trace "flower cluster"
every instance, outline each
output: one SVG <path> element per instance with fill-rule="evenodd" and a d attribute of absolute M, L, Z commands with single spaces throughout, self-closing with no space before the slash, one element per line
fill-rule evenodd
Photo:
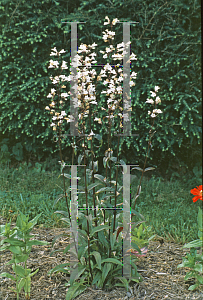
<path fill-rule="evenodd" d="M 95 60 L 96 53 L 89 53 L 98 45 L 94 43 L 88 46 L 84 44 L 80 45 L 78 52 L 82 55 L 77 54 L 72 61 L 71 66 L 78 67 L 77 72 L 77 85 L 73 86 L 73 88 L 77 93 L 77 99 L 73 99 L 74 108 L 79 106 L 82 112 L 78 115 L 80 120 L 88 116 L 90 104 L 97 104 L 95 86 L 92 82 L 96 75 L 96 71 L 94 69 L 90 70 L 91 65 L 97 63 L 96 58 Z M 117 64 L 115 69 L 108 62 L 97 77 L 97 81 L 101 81 L 104 76 L 105 79 L 103 84 L 107 89 L 102 92 L 108 97 L 107 101 L 108 113 L 106 117 L 111 119 L 115 117 L 115 110 L 117 109 L 124 110 L 119 105 L 122 99 L 122 85 L 124 74 L 122 74 L 122 68 L 119 68 L 120 64 Z M 47 98 L 52 98 L 52 101 L 50 105 L 45 107 L 45 109 L 50 110 L 50 106 L 52 108 L 50 113 L 55 115 L 52 119 L 53 130 L 56 130 L 57 126 L 55 122 L 58 121 L 58 126 L 62 123 L 64 118 L 68 122 L 72 121 L 73 116 L 66 117 L 65 110 L 60 113 L 55 112 L 56 102 L 54 98 L 56 95 L 56 90 L 52 88 Z M 117 52 L 112 54 L 112 60 L 122 60 L 125 53 L 125 47 L 129 47 L 130 43 L 129 41 L 126 45 L 123 43 L 117 45 Z M 63 84 L 59 88 L 63 88 L 67 87 L 62 82 L 74 80 L 73 75 L 67 76 L 63 75 L 53 77 L 49 77 L 55 85 Z M 103 38 L 106 43 L 109 39 L 113 39 L 115 32 L 106 30 L 103 34 Z M 99 51 L 103 54 L 103 58 L 107 58 L 115 49 L 112 44 L 108 47 L 106 47 L 106 53 L 103 51 Z M 61 97 L 59 103 L 63 106 L 63 100 L 67 100 L 67 97 L 71 95 L 70 91 L 69 93 L 61 93 L 57 96 Z M 63 49 L 58 52 L 55 46 L 52 50 L 51 56 L 60 56 L 61 54 L 67 52 Z M 59 68 L 59 62 L 57 61 L 50 60 L 49 68 Z M 66 61 L 62 61 L 61 70 L 67 69 Z M 137 73 L 132 72 L 130 79 L 132 79 L 136 79 Z M 95 117 L 94 120 L 101 124 L 103 124 L 101 118 Z M 132 61 L 137 59 L 133 52 L 130 57 Z M 120 127 L 122 127 L 122 115 L 119 111 L 117 115 L 121 118 Z M 120 20 L 114 19 L 111 24 L 114 25 Z M 110 19 L 107 17 L 105 18 L 109 21 L 104 23 L 104 25 L 110 24 Z M 131 80 L 130 81 L 130 86 L 134 86 L 136 84 Z M 107 110 L 103 106 L 101 110 Z M 82 56 L 86 54 L 86 58 Z M 80 70 L 79 67 L 83 67 Z"/>
<path fill-rule="evenodd" d="M 151 115 L 152 118 L 154 118 L 158 115 L 156 114 L 159 114 L 163 112 L 159 109 L 156 109 L 156 105 L 159 103 L 161 103 L 161 100 L 159 96 L 156 95 L 158 94 L 156 94 L 160 88 L 159 86 L 155 86 L 155 91 L 153 92 L 154 91 L 150 91 L 152 99 L 153 98 L 155 98 L 155 100 L 147 98 L 147 99 L 146 103 L 150 103 L 150 104 L 154 105 L 155 102 L 155 109 L 153 109 L 151 113 L 151 111 L 148 111 L 148 114 Z"/>
<path fill-rule="evenodd" d="M 61 92 L 61 89 L 66 88 L 64 82 L 68 82 L 72 81 L 76 84 L 71 88 L 75 91 L 76 98 L 72 99 L 74 108 L 80 107 L 80 112 L 77 118 L 82 121 L 83 128 L 82 133 L 86 128 L 84 118 L 88 117 L 90 110 L 90 105 L 97 105 L 98 103 L 96 92 L 96 86 L 104 77 L 103 85 L 106 89 L 101 92 L 101 94 L 105 94 L 107 98 L 106 100 L 107 108 L 101 107 L 101 110 L 105 110 L 107 112 L 106 119 L 111 120 L 116 117 L 120 117 L 120 128 L 123 127 L 122 119 L 124 117 L 122 113 L 123 109 L 120 105 L 122 100 L 123 88 L 123 81 L 126 74 L 123 73 L 119 63 L 113 68 L 108 62 L 101 71 L 97 77 L 96 69 L 90 69 L 92 65 L 97 63 L 95 52 L 90 52 L 97 46 L 96 42 L 91 45 L 81 44 L 78 50 L 78 54 L 73 59 L 70 66 L 77 67 L 77 76 L 69 75 L 68 77 L 64 75 L 52 76 L 50 78 L 54 85 L 58 85 L 58 94 L 57 96 L 54 87 L 46 98 L 52 98 L 52 103 L 44 108 L 51 111 L 49 112 L 53 115 L 51 125 L 54 130 L 63 123 L 63 118 L 68 122 L 75 121 L 72 115 L 67 115 L 64 110 L 60 113 L 55 111 L 56 105 L 55 97 L 58 96 L 58 103 L 63 107 L 64 103 L 68 97 L 72 95 L 71 91 L 67 92 Z M 123 42 L 117 45 L 116 50 L 113 45 L 109 45 L 104 51 L 100 51 L 105 59 L 110 57 L 115 61 L 122 61 L 123 57 L 126 53 L 126 49 L 129 47 L 131 42 L 124 44 Z M 161 103 L 161 99 L 155 94 L 159 91 L 159 86 L 155 86 L 155 91 L 150 93 L 152 98 L 147 99 L 146 103 L 155 104 L 155 108 L 147 113 L 153 118 L 154 118 L 163 111 L 156 108 L 157 103 Z M 103 33 L 103 37 L 104 43 L 114 39 L 115 32 L 106 29 Z M 60 56 L 61 54 L 67 52 L 63 49 L 58 52 L 55 46 L 49 56 Z M 132 72 L 129 81 L 130 87 L 135 86 L 135 84 L 132 79 L 136 79 L 138 73 Z M 59 62 L 51 60 L 48 68 L 59 69 Z M 62 60 L 61 69 L 62 70 L 68 69 L 66 62 Z M 102 119 L 97 116 L 93 119 L 101 125 L 104 119 Z M 136 56 L 133 52 L 130 56 L 130 60 L 137 60 Z M 119 20 L 116 18 L 111 22 L 111 27 L 115 25 Z M 104 26 L 110 24 L 110 19 L 106 16 L 105 18 L 108 22 L 104 22 Z M 94 79 L 98 82 L 94 84 Z"/>

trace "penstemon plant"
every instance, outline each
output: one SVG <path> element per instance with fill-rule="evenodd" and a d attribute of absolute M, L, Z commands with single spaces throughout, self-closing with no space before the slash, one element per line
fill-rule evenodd
<path fill-rule="evenodd" d="M 36 274 L 40 270 L 38 269 L 31 273 L 32 269 L 27 269 L 27 260 L 31 251 L 32 245 L 47 245 L 49 242 L 35 240 L 29 241 L 33 236 L 29 234 L 34 226 L 36 225 L 37 221 L 41 214 L 37 216 L 28 223 L 28 219 L 21 211 L 17 218 L 16 225 L 11 231 L 10 227 L 11 223 L 6 223 L 6 225 L 0 225 L 1 232 L 0 236 L 7 237 L 1 241 L 0 245 L 6 244 L 0 248 L 0 251 L 10 250 L 13 254 L 12 259 L 6 264 L 13 264 L 12 268 L 16 275 L 16 277 L 6 272 L 1 273 L 0 276 L 9 278 L 16 282 L 16 289 L 9 288 L 17 294 L 17 299 L 19 300 L 19 294 L 22 288 L 24 288 L 25 294 L 26 299 L 30 299 L 31 277 Z M 24 268 L 20 264 L 20 263 L 24 263 Z"/>
<path fill-rule="evenodd" d="M 108 62 L 97 77 L 94 69 L 90 70 L 91 64 L 97 62 L 95 58 L 96 53 L 88 53 L 98 45 L 94 44 L 88 46 L 83 44 L 79 48 L 78 52 L 84 55 L 76 55 L 71 64 L 80 67 L 77 73 L 78 84 L 76 88 L 77 94 L 77 103 L 73 102 L 75 107 L 79 106 L 79 113 L 77 126 L 79 134 L 82 134 L 82 138 L 76 142 L 74 136 L 72 145 L 73 149 L 72 160 L 74 166 L 74 157 L 77 153 L 77 143 L 81 141 L 82 152 L 77 160 L 79 166 L 84 161 L 84 175 L 85 187 L 79 185 L 77 194 L 84 193 L 85 197 L 84 211 L 80 211 L 78 217 L 78 250 L 74 242 L 75 249 L 72 253 L 78 261 L 78 274 L 71 278 L 69 283 L 70 287 L 65 299 L 72 299 L 84 291 L 90 285 L 102 288 L 110 288 L 114 286 L 125 286 L 128 292 L 130 281 L 140 282 L 142 278 L 137 272 L 136 262 L 138 258 L 146 253 L 146 249 L 141 247 L 147 245 L 147 241 L 140 239 L 140 233 L 136 243 L 132 240 L 131 245 L 134 249 L 128 249 L 130 259 L 129 264 L 133 267 L 131 277 L 127 279 L 122 273 L 122 235 L 118 234 L 123 230 L 122 223 L 122 209 L 118 209 L 123 203 L 121 191 L 123 187 L 118 184 L 118 164 L 124 165 L 124 171 L 128 168 L 124 161 L 118 157 L 120 137 L 119 135 L 116 156 L 113 156 L 112 143 L 112 129 L 121 134 L 123 108 L 119 106 L 122 99 L 122 83 L 124 75 L 118 63 L 113 70 L 108 61 L 114 60 L 122 60 L 123 56 L 120 51 L 124 54 L 130 42 L 126 44 L 122 43 L 117 45 L 117 53 L 113 54 L 114 48 L 110 41 L 114 39 L 115 32 L 106 29 L 103 36 L 104 41 L 110 44 L 105 51 L 100 51 Z M 71 179 L 69 174 L 64 173 L 64 168 L 69 166 L 62 160 L 61 145 L 61 128 L 64 118 L 68 123 L 73 121 L 73 116 L 68 116 L 63 108 L 64 102 L 71 93 L 63 93 L 62 89 L 66 88 L 65 82 L 73 80 L 73 75 L 67 77 L 61 74 L 62 70 L 69 69 L 63 60 L 59 69 L 59 62 L 61 54 L 65 52 L 64 48 L 59 52 L 54 47 L 50 56 L 58 56 L 58 61 L 50 60 L 49 68 L 53 68 L 58 71 L 57 75 L 49 77 L 57 89 L 53 88 L 47 97 L 52 99 L 51 105 L 45 107 L 53 116 L 51 125 L 58 135 L 61 170 L 61 176 L 63 176 L 64 192 L 59 198 L 55 200 L 54 205 L 65 196 L 68 213 L 64 211 L 56 211 L 65 217 L 61 219 L 71 225 L 71 219 L 64 177 Z M 93 132 L 95 121 L 105 126 L 108 144 L 103 161 L 105 176 L 98 174 L 98 161 L 94 161 L 93 137 L 97 139 L 102 144 L 102 136 Z M 155 168 L 145 168 L 151 140 L 154 134 L 153 130 L 155 117 L 162 111 L 155 106 L 161 102 L 157 94 L 159 87 L 155 85 L 155 90 L 151 92 L 151 98 L 145 102 L 152 105 L 153 109 L 148 112 L 153 121 L 149 135 L 148 148 L 143 169 L 139 167 L 133 168 L 142 171 L 141 179 L 134 200 L 134 207 L 141 190 L 141 183 L 144 172 Z M 109 98 L 101 109 L 107 113 L 103 118 L 98 116 L 98 112 L 93 106 L 98 103 L 98 97 L 103 104 L 105 98 L 101 94 L 105 94 Z M 57 266 L 49 271 L 49 275 L 60 272 L 70 273 L 70 267 L 68 263 Z M 103 77 L 107 77 L 102 86 L 107 84 L 107 90 L 103 91 L 97 97 L 96 88 Z M 145 220 L 143 216 L 133 209 L 131 209 L 132 216 L 137 216 L 143 220 L 137 223 L 132 222 L 134 228 Z M 116 164 L 116 180 L 112 180 L 112 162 Z M 72 243 L 62 251 L 65 253 L 70 250 Z M 119 21 L 115 18 L 111 23 L 111 28 Z M 117 116 L 120 119 L 116 127 L 114 120 Z M 110 20 L 107 16 L 104 25 L 110 24 Z M 136 56 L 132 53 L 129 59 L 136 60 Z M 137 74 L 133 72 L 130 77 L 135 79 Z M 61 234 L 52 241 L 52 247 L 57 238 L 65 234 Z M 135 86 L 134 82 L 130 79 L 130 86 Z M 131 224 L 127 224 L 129 233 Z M 94 214 L 89 213 L 91 208 Z M 55 250 L 50 255 L 54 252 L 62 250 Z M 88 130 L 89 134 L 85 134 Z"/>
<path fill-rule="evenodd" d="M 190 254 L 186 253 L 187 257 L 183 258 L 183 263 L 179 264 L 177 268 L 187 267 L 191 269 L 193 271 L 188 272 L 184 278 L 184 280 L 188 280 L 190 278 L 196 278 L 198 282 L 195 284 L 190 286 L 188 290 L 192 291 L 197 288 L 200 284 L 203 284 L 203 276 L 199 275 L 199 273 L 202 274 L 203 270 L 203 255 L 201 254 L 197 254 L 197 250 L 194 248 L 199 247 L 200 247 L 202 252 L 203 246 L 203 237 L 202 216 L 202 212 L 201 208 L 199 208 L 198 217 L 197 216 L 198 228 L 198 235 L 199 239 L 191 242 L 183 246 L 183 248 L 190 248 Z M 202 196 L 203 192 L 202 189 L 202 185 L 200 185 L 190 191 L 193 195 L 197 195 L 193 198 L 193 202 L 195 202 L 199 199 L 203 201 Z"/>

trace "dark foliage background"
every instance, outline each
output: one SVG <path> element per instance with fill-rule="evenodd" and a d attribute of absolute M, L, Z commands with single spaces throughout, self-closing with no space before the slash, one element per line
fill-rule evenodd
<path fill-rule="evenodd" d="M 135 87 L 131 89 L 132 119 L 132 133 L 139 129 L 140 137 L 129 137 L 125 138 L 122 145 L 121 156 L 127 163 L 135 164 L 139 162 L 141 166 L 147 149 L 147 143 L 146 139 L 150 126 L 150 119 L 147 114 L 149 107 L 145 102 L 156 84 L 160 87 L 160 97 L 162 102 L 159 108 L 165 112 L 156 119 L 155 125 L 156 131 L 153 141 L 153 148 L 150 154 L 151 163 L 165 171 L 173 164 L 180 166 L 185 165 L 190 169 L 200 164 L 202 144 L 201 136 L 202 132 L 201 79 L 201 5 L 199 0 L 151 0 L 147 1 L 135 0 L 92 0 L 88 1 L 36 0 L 31 1 L 21 0 L 15 1 L 5 1 L 0 7 L 1 34 L 0 39 L 1 44 L 0 97 L 0 141 L 1 157 L 7 153 L 13 158 L 19 161 L 27 159 L 33 154 L 40 160 L 44 160 L 50 153 L 58 152 L 58 144 L 53 142 L 53 132 L 50 126 L 51 116 L 44 108 L 50 103 L 47 96 L 53 86 L 49 78 L 52 74 L 51 69 L 47 69 L 49 63 L 51 48 L 55 47 L 59 50 L 63 49 L 68 50 L 62 59 L 70 61 L 70 25 L 62 24 L 62 19 L 68 22 L 82 21 L 87 23 L 78 25 L 78 46 L 82 43 L 91 44 L 96 41 L 99 50 L 105 49 L 106 45 L 102 39 L 102 33 L 107 27 L 103 25 L 106 15 L 111 19 L 117 18 L 121 21 L 140 22 L 131 26 L 131 51 L 137 55 L 138 60 L 132 62 L 131 69 L 138 73 Z M 71 163 L 71 138 L 64 140 L 63 147 L 67 160 Z M 114 27 L 116 32 L 115 45 L 122 42 L 122 24 L 118 24 Z M 96 157 L 102 157 L 107 146 L 104 135 L 104 142 L 102 147 L 96 150 Z M 116 136 L 113 140 L 113 149 L 117 143 Z M 101 105 L 98 100 L 98 112 Z M 100 126 L 96 129 L 100 132 Z"/>

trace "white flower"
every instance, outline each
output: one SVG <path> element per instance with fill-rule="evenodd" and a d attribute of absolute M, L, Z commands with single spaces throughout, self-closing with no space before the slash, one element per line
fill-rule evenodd
<path fill-rule="evenodd" d="M 118 48 L 125 47 L 123 46 L 125 45 L 123 41 L 122 43 L 118 44 L 117 47 Z"/>
<path fill-rule="evenodd" d="M 131 75 L 132 78 L 135 79 L 136 79 L 137 75 L 138 74 L 133 71 Z"/>
<path fill-rule="evenodd" d="M 64 75 L 59 75 L 59 79 L 60 77 L 62 81 L 68 81 L 70 79 Z"/>
<path fill-rule="evenodd" d="M 116 89 L 119 94 L 123 93 L 122 92 L 122 87 L 120 86 L 119 85 Z"/>
<path fill-rule="evenodd" d="M 116 80 L 119 82 L 123 81 L 123 77 L 122 76 L 118 76 L 120 77 Z"/>
<path fill-rule="evenodd" d="M 101 119 L 102 118 L 97 118 L 97 117 L 93 120 L 96 121 L 100 124 L 102 124 Z"/>
<path fill-rule="evenodd" d="M 156 116 L 153 112 L 151 115 L 152 118 L 156 117 Z"/>
<path fill-rule="evenodd" d="M 106 43 L 107 41 L 108 35 L 104 34 L 102 38 L 103 38 Z"/>
<path fill-rule="evenodd" d="M 68 93 L 61 93 L 61 97 L 64 98 L 68 97 L 69 96 Z"/>
<path fill-rule="evenodd" d="M 108 20 L 108 22 L 104 22 L 104 25 L 106 25 L 110 24 L 110 18 L 109 20 L 108 16 L 107 16 L 104 18 Z"/>
<path fill-rule="evenodd" d="M 106 47 L 106 53 L 112 52 L 111 51 L 111 49 Z"/>
<path fill-rule="evenodd" d="M 94 42 L 90 47 L 93 49 L 95 49 L 95 46 L 97 46 L 96 42 L 95 44 Z M 94 54 L 96 55 L 95 52 Z"/>
<path fill-rule="evenodd" d="M 159 114 L 163 112 L 159 109 L 155 109 L 154 108 L 153 113 L 158 113 Z"/>
<path fill-rule="evenodd" d="M 122 54 L 114 54 L 112 55 L 113 59 L 114 60 L 121 60 L 123 58 Z"/>
<path fill-rule="evenodd" d="M 137 60 L 136 56 L 133 52 L 130 56 L 130 60 Z"/>
<path fill-rule="evenodd" d="M 161 88 L 159 86 L 155 86 L 155 92 L 156 92 Z"/>
<path fill-rule="evenodd" d="M 112 25 L 114 25 L 118 22 L 120 21 L 116 18 L 114 20 L 113 18 Z"/>
<path fill-rule="evenodd" d="M 147 98 L 146 104 L 147 103 L 154 104 L 154 100 L 150 99 Z"/>
<path fill-rule="evenodd" d="M 91 129 L 91 134 L 90 132 L 89 136 L 95 135 L 93 131 Z"/>
<path fill-rule="evenodd" d="M 58 54 L 56 47 L 52 48 L 54 49 L 50 49 L 53 51 L 55 52 L 51 52 L 50 56 L 57 56 Z"/>
<path fill-rule="evenodd" d="M 50 64 L 48 68 L 58 68 L 59 62 L 57 61 L 50 60 Z"/>
<path fill-rule="evenodd" d="M 48 98 L 52 98 L 53 97 L 51 93 L 49 93 L 47 97 Z"/>
<path fill-rule="evenodd" d="M 159 96 L 157 96 L 155 100 L 155 102 L 156 104 L 161 103 L 161 100 Z"/>
<path fill-rule="evenodd" d="M 61 67 L 61 69 L 68 69 L 67 65 L 65 64 L 68 64 L 64 61 L 63 60 Z"/>
<path fill-rule="evenodd" d="M 93 56 L 92 57 L 94 56 L 96 56 L 98 55 L 94 52 L 92 53 L 90 53 L 89 56 Z M 96 43 L 95 45 L 97 45 Z M 92 59 L 93 58 L 91 58 L 91 59 Z"/>
<path fill-rule="evenodd" d="M 62 52 L 63 53 L 67 52 L 63 49 L 59 52 L 59 56 Z"/>
<path fill-rule="evenodd" d="M 88 50 L 87 49 L 87 45 L 85 44 L 81 44 L 79 47 L 78 53 L 85 52 L 86 52 L 86 53 L 90 51 Z"/>
<path fill-rule="evenodd" d="M 156 93 L 152 91 L 150 91 L 152 97 L 156 97 Z"/>
<path fill-rule="evenodd" d="M 68 115 L 64 112 L 66 111 L 61 111 L 61 116 L 65 116 Z"/>

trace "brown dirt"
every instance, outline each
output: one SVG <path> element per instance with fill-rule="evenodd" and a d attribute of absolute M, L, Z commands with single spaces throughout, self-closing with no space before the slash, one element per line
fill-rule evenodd
<path fill-rule="evenodd" d="M 119 300 L 123 299 L 134 300 L 162 299 L 173 300 L 177 299 L 182 300 L 203 299 L 203 288 L 201 287 L 195 291 L 188 291 L 189 286 L 196 282 L 192 279 L 186 282 L 184 280 L 184 276 L 191 269 L 183 268 L 177 269 L 177 265 L 182 263 L 182 258 L 190 249 L 181 249 L 182 245 L 169 242 L 162 240 L 150 241 L 146 257 L 141 257 L 137 263 L 138 273 L 141 274 L 144 280 L 140 284 L 133 283 L 128 294 L 124 288 L 115 288 L 110 291 L 104 290 L 98 290 L 89 288 L 74 299 L 79 300 L 95 300 Z M 30 299 L 34 300 L 55 299 L 65 300 L 68 288 L 65 284 L 69 278 L 67 274 L 59 273 L 48 278 L 47 272 L 58 264 L 67 262 L 69 259 L 69 255 L 58 252 L 49 257 L 52 250 L 51 243 L 55 236 L 62 233 L 68 233 L 68 229 L 52 228 L 39 228 L 35 227 L 30 234 L 34 234 L 34 239 L 49 241 L 49 245 L 45 246 L 33 246 L 30 256 L 28 260 L 27 267 L 34 271 L 39 267 L 39 271 L 31 279 L 31 295 Z M 5 300 L 11 300 L 16 299 L 16 295 L 8 287 L 16 288 L 14 282 L 6 278 L 0 277 L 1 286 L 0 299 Z M 5 272 L 14 273 L 10 265 L 5 265 L 12 257 L 10 251 L 1 253 L 0 273 Z M 68 245 L 69 237 L 60 238 L 54 245 L 54 249 L 63 249 Z M 25 299 L 23 290 L 21 290 L 20 297 L 21 300 Z M 5 224 L 5 222 L 1 217 L 0 224 Z"/>

